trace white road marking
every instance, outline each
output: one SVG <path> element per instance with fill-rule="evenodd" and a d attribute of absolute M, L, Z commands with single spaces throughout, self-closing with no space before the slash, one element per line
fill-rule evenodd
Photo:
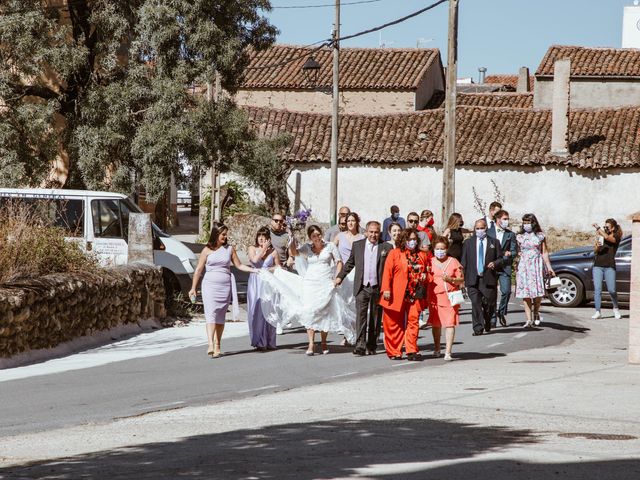
<path fill-rule="evenodd" d="M 416 365 L 417 363 L 418 362 L 414 362 L 406 361 L 407 362 L 399 363 L 391 366 L 394 367 L 404 366 L 411 365 Z"/>
<path fill-rule="evenodd" d="M 330 378 L 337 378 L 354 375 L 358 374 L 358 372 L 346 372 L 348 373 L 344 373 L 331 376 Z"/>
<path fill-rule="evenodd" d="M 265 390 L 275 388 L 280 387 L 280 385 L 269 385 L 265 386 L 251 389 L 237 391 L 239 392 L 237 393 L 247 393 L 252 392 Z"/>
<path fill-rule="evenodd" d="M 499 346 L 503 344 L 503 342 L 499 342 L 491 344 L 484 348 L 493 348 Z"/>
<path fill-rule="evenodd" d="M 517 334 L 513 337 L 516 339 L 518 339 L 524 337 L 529 332 L 522 332 Z"/>

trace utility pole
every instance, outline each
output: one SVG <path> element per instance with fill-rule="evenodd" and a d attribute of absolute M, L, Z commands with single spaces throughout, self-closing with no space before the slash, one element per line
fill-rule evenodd
<path fill-rule="evenodd" d="M 332 226 L 336 224 L 337 220 L 337 191 L 338 157 L 339 123 L 339 51 L 340 25 L 340 0 L 336 0 L 335 7 L 335 22 L 332 36 L 333 40 L 333 86 L 332 109 L 331 149 L 331 171 L 330 194 L 330 206 L 329 210 L 330 216 L 330 222 Z"/>
<path fill-rule="evenodd" d="M 212 227 L 214 222 L 221 218 L 219 195 L 220 197 L 219 174 L 216 167 L 219 160 L 220 155 L 217 151 L 215 162 L 213 162 L 210 170 L 211 196 L 211 204 L 209 214 L 210 227 Z M 214 82 L 207 82 L 207 89 L 206 98 L 209 103 L 218 102 L 221 90 L 221 83 L 219 74 L 216 70 L 215 75 Z M 204 233 L 208 234 L 208 232 L 203 232 L 204 221 L 205 217 L 200 210 L 199 219 L 199 226 L 200 236 Z M 200 186 L 200 201 L 202 201 L 204 194 L 203 183 L 201 179 Z"/>
<path fill-rule="evenodd" d="M 444 159 L 443 170 L 441 223 L 443 227 L 447 224 L 449 216 L 455 211 L 455 175 L 456 153 L 456 99 L 457 77 L 457 48 L 458 12 L 459 0 L 449 0 L 448 48 L 448 55 L 446 77 L 445 117 L 444 134 Z"/>

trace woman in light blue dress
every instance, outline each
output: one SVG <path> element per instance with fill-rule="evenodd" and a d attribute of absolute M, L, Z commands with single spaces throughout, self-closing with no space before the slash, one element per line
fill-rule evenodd
<path fill-rule="evenodd" d="M 263 313 L 260 299 L 261 281 L 260 276 L 256 273 L 252 273 L 249 277 L 247 295 L 247 319 L 251 344 L 255 348 L 260 351 L 276 349 L 276 327 L 267 322 Z M 271 243 L 270 232 L 267 227 L 261 227 L 257 232 L 254 245 L 249 247 L 248 252 L 250 262 L 253 267 L 257 269 L 272 269 L 280 266 L 280 258 Z"/>

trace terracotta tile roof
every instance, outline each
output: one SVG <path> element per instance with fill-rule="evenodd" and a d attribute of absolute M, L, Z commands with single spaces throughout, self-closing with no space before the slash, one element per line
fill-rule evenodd
<path fill-rule="evenodd" d="M 416 90 L 430 66 L 436 62 L 440 63 L 440 53 L 438 49 L 347 48 L 341 48 L 340 89 L 405 90 Z M 250 51 L 250 62 L 240 87 L 242 89 L 311 89 L 301 68 L 311 53 L 321 66 L 316 87 L 330 87 L 332 83 L 332 49 L 324 48 L 312 53 L 312 50 L 293 46 L 277 45 L 260 52 Z M 278 64 L 279 66 L 268 68 L 255 68 Z M 284 64 L 289 59 L 296 59 Z"/>
<path fill-rule="evenodd" d="M 571 60 L 571 76 L 622 77 L 640 77 L 640 49 L 590 48 L 586 47 L 554 45 L 550 47 L 538 68 L 535 76 L 553 76 L 555 61 L 566 58 Z"/>
<path fill-rule="evenodd" d="M 503 108 L 533 108 L 533 93 L 526 93 L 522 94 L 510 92 L 497 92 L 495 93 L 458 93 L 456 98 L 458 106 L 473 106 Z M 435 93 L 426 108 L 443 108 L 445 97 L 444 92 L 439 91 Z"/>
<path fill-rule="evenodd" d="M 458 111 L 458 163 L 465 165 L 493 165 L 506 164 L 527 166 L 558 165 L 590 170 L 617 167 L 640 167 L 640 108 L 627 108 L 611 110 L 574 110 L 570 117 L 570 155 L 566 158 L 550 155 L 551 133 L 551 110 L 460 107 Z M 440 109 L 412 113 L 380 116 L 348 115 L 341 116 L 341 135 L 339 158 L 342 163 L 375 164 L 413 163 L 436 164 L 442 162 L 444 111 Z M 270 137 L 285 132 L 293 135 L 293 144 L 282 154 L 294 163 L 330 162 L 330 116 L 252 107 L 246 107 L 250 122 L 259 135 Z"/>
<path fill-rule="evenodd" d="M 492 84 L 498 84 L 506 86 L 511 88 L 515 91 L 517 87 L 518 79 L 518 75 L 497 74 L 485 76 L 485 83 Z M 530 75 L 529 79 L 530 87 L 532 90 L 534 86 L 535 77 L 536 76 Z"/>

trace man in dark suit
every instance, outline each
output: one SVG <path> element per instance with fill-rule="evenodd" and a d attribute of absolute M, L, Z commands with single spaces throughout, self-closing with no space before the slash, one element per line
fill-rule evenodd
<path fill-rule="evenodd" d="M 357 337 L 354 351 L 354 355 L 362 356 L 376 353 L 378 335 L 380 330 L 381 313 L 379 304 L 380 294 L 380 286 L 384 263 L 387 254 L 393 247 L 388 243 L 379 243 L 381 230 L 380 222 L 375 221 L 369 221 L 366 226 L 365 239 L 353 242 L 350 256 L 335 281 L 336 286 L 341 284 L 345 277 L 355 268 L 354 289 L 354 294 L 356 302 L 356 329 Z"/>
<path fill-rule="evenodd" d="M 500 244 L 496 239 L 487 236 L 487 223 L 484 218 L 476 221 L 474 228 L 474 235 L 465 241 L 463 245 L 461 263 L 463 268 L 467 292 L 472 304 L 473 335 L 482 335 L 484 331 L 491 332 L 491 319 L 496 309 L 497 289 L 497 279 L 496 268 L 501 268 L 503 261 L 503 256 Z"/>
<path fill-rule="evenodd" d="M 511 295 L 512 281 L 512 267 L 513 261 L 517 255 L 517 247 L 516 234 L 509 229 L 509 214 L 506 210 L 501 210 L 496 213 L 494 226 L 489 228 L 487 232 L 487 236 L 497 239 L 500 244 L 503 254 L 503 262 L 501 267 L 496 269 L 498 276 L 498 281 L 500 289 L 500 302 L 497 311 L 493 316 L 491 322 L 491 327 L 495 327 L 498 319 L 501 325 L 507 327 L 506 317 L 508 312 L 508 305 Z"/>

